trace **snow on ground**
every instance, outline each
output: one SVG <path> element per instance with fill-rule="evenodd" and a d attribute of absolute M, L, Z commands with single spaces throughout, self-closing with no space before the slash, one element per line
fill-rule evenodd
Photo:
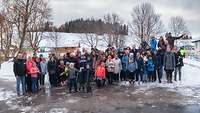
<path fill-rule="evenodd" d="M 4 80 L 13 81 L 15 80 L 15 77 L 13 71 L 13 64 L 12 60 L 10 60 L 1 64 L 0 74 L 0 78 Z"/>
<path fill-rule="evenodd" d="M 192 57 L 188 57 L 184 59 L 184 63 L 188 64 L 195 67 L 199 67 L 200 69 L 200 59 L 197 59 Z"/>
<path fill-rule="evenodd" d="M 7 100 L 7 101 L 12 98 L 15 97 L 16 97 L 16 93 L 15 93 L 12 91 L 6 90 L 2 88 L 0 88 L 0 101 L 2 101 Z"/>

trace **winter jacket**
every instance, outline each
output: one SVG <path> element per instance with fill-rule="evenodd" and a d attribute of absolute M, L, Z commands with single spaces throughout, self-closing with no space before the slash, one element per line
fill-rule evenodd
<path fill-rule="evenodd" d="M 138 66 L 137 61 L 132 61 L 134 62 L 129 62 L 128 67 L 128 71 L 131 72 L 135 72 L 138 68 Z"/>
<path fill-rule="evenodd" d="M 32 60 L 28 60 L 26 63 L 26 70 L 27 74 L 30 74 L 30 69 L 32 66 L 34 61 L 31 59 Z"/>
<path fill-rule="evenodd" d="M 176 53 L 175 53 L 176 67 L 179 67 L 184 66 L 183 60 L 183 56 L 181 55 L 180 51 Z"/>
<path fill-rule="evenodd" d="M 100 66 L 98 66 L 95 71 L 95 76 L 98 78 L 105 79 L 105 74 L 106 72 L 104 67 Z"/>
<path fill-rule="evenodd" d="M 47 63 L 42 61 L 41 63 L 40 61 L 41 70 L 41 74 L 45 75 L 47 72 Z"/>
<path fill-rule="evenodd" d="M 115 66 L 112 58 L 111 60 L 107 60 L 106 63 L 106 68 L 108 72 L 114 72 Z"/>
<path fill-rule="evenodd" d="M 128 69 L 128 64 L 129 60 L 128 55 L 124 55 L 122 58 L 122 70 L 125 71 Z"/>
<path fill-rule="evenodd" d="M 77 79 L 79 71 L 75 68 L 70 68 L 68 71 L 68 78 L 71 79 Z"/>
<path fill-rule="evenodd" d="M 65 71 L 65 65 L 59 65 L 57 69 L 57 72 L 59 76 L 63 76 L 62 75 Z"/>
<path fill-rule="evenodd" d="M 178 37 L 173 37 L 170 35 L 165 39 L 167 40 L 170 47 L 173 48 L 174 46 L 174 41 L 183 37 L 185 35 L 182 35 Z"/>
<path fill-rule="evenodd" d="M 120 59 L 118 58 L 113 60 L 114 64 L 114 72 L 115 74 L 119 74 L 121 72 L 122 68 L 122 64 Z"/>
<path fill-rule="evenodd" d="M 141 44 L 141 48 L 142 50 L 146 50 L 146 48 L 148 45 L 149 44 L 145 41 L 144 40 Z"/>
<path fill-rule="evenodd" d="M 31 67 L 30 70 L 31 77 L 38 77 L 39 71 L 40 70 L 36 67 Z"/>
<path fill-rule="evenodd" d="M 158 52 L 156 56 L 157 58 L 156 57 L 157 63 L 157 69 L 159 69 L 163 67 L 163 54 L 162 56 L 161 52 Z"/>
<path fill-rule="evenodd" d="M 86 67 L 87 59 L 85 55 L 81 55 L 80 59 L 79 63 L 80 61 L 80 67 Z"/>
<path fill-rule="evenodd" d="M 167 46 L 165 43 L 166 42 L 163 42 L 159 41 L 158 43 L 158 47 L 161 48 L 161 54 L 165 55 L 163 54 L 166 52 Z"/>
<path fill-rule="evenodd" d="M 147 64 L 147 71 L 154 71 L 155 67 L 155 66 L 152 59 L 148 59 Z"/>
<path fill-rule="evenodd" d="M 15 76 L 25 76 L 26 74 L 26 60 L 24 59 L 18 59 L 14 61 L 13 69 Z"/>
<path fill-rule="evenodd" d="M 137 58 L 138 69 L 136 70 L 140 71 L 143 71 L 144 69 L 144 61 L 142 57 L 138 57 L 140 58 Z"/>
<path fill-rule="evenodd" d="M 36 62 L 36 65 L 39 70 L 40 74 L 42 70 L 41 71 L 41 67 L 40 62 Z"/>
<path fill-rule="evenodd" d="M 52 61 L 50 60 L 47 65 L 47 69 L 50 76 L 51 75 L 56 74 L 57 66 L 57 62 L 56 61 Z"/>
<path fill-rule="evenodd" d="M 164 62 L 163 63 L 165 71 L 166 70 L 174 70 L 175 66 L 175 57 L 174 53 L 170 52 L 166 52 L 164 56 Z"/>
<path fill-rule="evenodd" d="M 156 51 L 157 43 L 156 39 L 154 38 L 150 40 L 151 49 L 154 53 Z"/>

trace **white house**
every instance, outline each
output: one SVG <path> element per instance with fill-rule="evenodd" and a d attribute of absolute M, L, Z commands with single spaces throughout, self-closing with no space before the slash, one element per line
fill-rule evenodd
<path fill-rule="evenodd" d="M 195 44 L 195 49 L 200 52 L 200 39 L 196 40 L 192 42 Z"/>

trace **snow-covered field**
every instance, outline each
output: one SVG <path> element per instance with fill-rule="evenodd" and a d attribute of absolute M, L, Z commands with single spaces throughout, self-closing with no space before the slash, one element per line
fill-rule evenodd
<path fill-rule="evenodd" d="M 57 36 L 59 37 L 57 41 L 58 48 L 59 47 L 71 47 L 78 46 L 79 42 L 81 47 L 88 48 L 89 50 L 89 46 L 83 43 L 84 42 L 82 41 L 87 42 L 86 35 L 82 33 L 58 33 Z M 109 37 L 105 35 L 100 35 L 98 36 L 99 40 L 97 46 L 97 48 L 101 50 L 105 50 L 107 48 L 107 44 L 105 40 L 105 37 Z M 47 39 L 42 40 L 39 46 L 42 47 L 55 47 L 55 41 L 49 38 L 45 38 Z M 135 42 L 133 37 L 129 35 L 125 35 L 127 36 L 124 36 L 125 45 L 128 46 L 133 46 L 131 45 L 135 43 L 133 42 Z M 46 34 L 49 35 L 48 31 Z M 87 38 L 90 39 L 90 38 L 91 37 Z M 89 34 L 92 35 L 94 34 Z"/>

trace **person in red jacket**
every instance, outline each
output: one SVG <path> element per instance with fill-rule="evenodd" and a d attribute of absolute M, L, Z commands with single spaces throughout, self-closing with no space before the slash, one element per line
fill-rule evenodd
<path fill-rule="evenodd" d="M 31 93 L 32 91 L 32 84 L 31 80 L 30 69 L 32 66 L 34 62 L 31 57 L 29 57 L 26 63 L 26 74 L 27 74 L 25 78 L 25 86 L 26 92 Z"/>
<path fill-rule="evenodd" d="M 33 93 L 37 92 L 38 88 L 37 87 L 37 82 L 38 78 L 39 70 L 36 65 L 36 63 L 33 63 L 31 67 L 30 68 L 30 72 L 32 84 L 32 91 Z"/>
<path fill-rule="evenodd" d="M 95 71 L 95 75 L 97 86 L 98 87 L 100 88 L 102 86 L 102 82 L 104 86 L 105 82 L 105 77 L 106 79 L 105 72 L 106 74 L 104 62 L 100 62 Z"/>

